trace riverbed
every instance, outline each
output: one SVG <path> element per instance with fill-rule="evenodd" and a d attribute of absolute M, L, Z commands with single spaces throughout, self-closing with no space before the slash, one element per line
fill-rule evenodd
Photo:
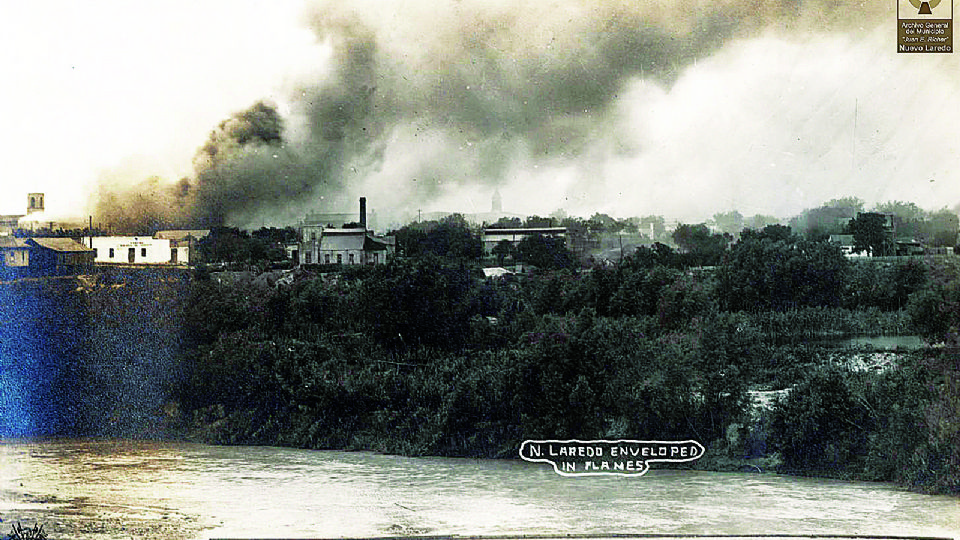
<path fill-rule="evenodd" d="M 0 534 L 9 534 L 14 522 L 29 528 L 40 523 L 51 540 L 63 539 L 315 537 L 320 538 L 431 535 L 700 534 L 746 535 L 755 534 L 906 535 L 960 538 L 960 499 L 911 493 L 889 484 L 853 482 L 764 474 L 653 470 L 643 477 L 561 477 L 548 465 L 521 461 L 402 457 L 365 452 L 320 451 L 264 447 L 229 447 L 173 442 L 88 440 L 0 440 Z"/>

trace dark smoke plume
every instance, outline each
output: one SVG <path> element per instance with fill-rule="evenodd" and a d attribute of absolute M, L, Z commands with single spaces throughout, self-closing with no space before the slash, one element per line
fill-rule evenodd
<path fill-rule="evenodd" d="M 283 122 L 274 106 L 260 102 L 220 123 L 197 153 L 194 162 L 196 178 L 186 189 L 185 197 L 193 222 L 200 227 L 224 225 L 229 213 L 254 211 L 261 202 L 284 197 L 288 199 L 300 196 L 309 188 L 309 184 L 295 175 L 287 174 L 287 157 L 283 142 Z"/>
<path fill-rule="evenodd" d="M 304 210 L 319 208 L 321 199 L 351 201 L 361 194 L 385 200 L 396 210 L 410 210 L 454 187 L 470 185 L 499 186 L 517 166 L 588 161 L 599 140 L 622 152 L 643 152 L 633 143 L 617 139 L 617 101 L 630 83 L 642 79 L 668 88 L 688 65 L 717 51 L 733 40 L 752 36 L 773 25 L 780 31 L 839 29 L 884 19 L 888 8 L 868 12 L 856 2 L 825 0 L 791 0 L 652 3 L 629 1 L 591 1 L 532 4 L 514 1 L 368 2 L 317 2 L 305 17 L 318 40 L 331 48 L 333 65 L 324 80 L 304 83 L 293 100 L 285 123 L 274 107 L 261 102 L 221 123 L 197 154 L 194 177 L 160 194 L 156 188 L 137 196 L 158 198 L 157 206 L 134 212 L 130 194 L 105 190 L 100 199 L 101 212 L 152 215 L 155 210 L 169 210 L 168 221 L 187 226 L 244 225 L 266 221 L 294 223 Z"/>
<path fill-rule="evenodd" d="M 120 233 L 147 234 L 160 228 L 179 227 L 211 227 L 225 224 L 232 213 L 254 212 L 263 204 L 282 197 L 293 198 L 302 196 L 312 188 L 313 182 L 305 180 L 302 175 L 286 174 L 290 159 L 283 142 L 283 121 L 273 105 L 258 102 L 220 123 L 197 152 L 194 161 L 195 177 L 182 179 L 173 185 L 166 184 L 154 176 L 131 186 L 124 184 L 123 179 L 131 173 L 120 169 L 103 175 L 95 207 L 96 220 Z"/>

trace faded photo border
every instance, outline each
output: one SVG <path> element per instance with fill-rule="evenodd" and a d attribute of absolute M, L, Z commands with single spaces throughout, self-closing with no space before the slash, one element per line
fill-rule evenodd
<path fill-rule="evenodd" d="M 438 538 L 471 537 L 456 520 L 469 514 L 486 534 L 507 519 L 517 531 L 539 515 L 507 503 L 546 486 L 575 502 L 623 488 L 635 520 L 601 509 L 590 516 L 590 527 L 636 525 L 702 529 L 743 525 L 698 512 L 705 486 L 742 475 L 751 492 L 735 502 L 746 516 L 773 490 L 781 510 L 794 500 L 762 479 L 793 473 L 812 494 L 802 514 L 815 533 L 763 537 L 828 537 L 833 526 L 858 539 L 880 513 L 895 516 L 878 527 L 942 536 L 960 529 L 960 517 L 932 515 L 907 488 L 930 492 L 931 507 L 950 513 L 957 487 L 926 473 L 959 458 L 949 443 L 957 433 L 958 265 L 933 228 L 954 228 L 960 212 L 960 59 L 953 49 L 954 0 L 663 1 L 287 0 L 276 10 L 255 1 L 176 2 L 168 6 L 50 3 L 51 17 L 27 7 L 0 7 L 0 51 L 12 82 L 3 90 L 16 131 L 5 151 L 10 199 L 46 200 L 0 216 L 0 231 L 82 231 L 73 245 L 0 236 L 4 256 L 30 256 L 59 276 L 5 273 L 0 281 L 0 539 L 12 523 L 44 524 L 51 539 L 86 534 L 153 538 L 251 530 L 262 536 L 278 529 L 304 533 L 282 511 L 342 537 Z M 469 482 L 444 487 L 423 505 L 389 480 L 347 496 L 323 489 L 366 482 L 363 460 L 376 460 L 414 486 L 425 476 L 446 482 L 447 466 L 436 454 L 469 468 Z M 255 498 L 320 470 L 296 460 L 301 446 L 343 458 L 305 485 L 323 496 L 321 517 L 304 491 L 257 523 Z M 849 479 L 899 481 L 882 493 L 866 488 L 842 492 L 855 513 L 815 516 L 816 493 Z M 698 476 L 679 511 L 659 501 L 657 518 L 645 514 L 643 489 L 668 493 L 686 474 Z M 523 257 L 541 256 L 543 269 L 519 260 L 525 233 L 502 233 L 492 252 L 479 223 L 538 225 Z M 115 251 L 130 259 L 75 273 L 68 261 Z M 555 242 L 564 219 L 584 229 L 583 242 L 565 242 L 576 263 Z M 766 446 L 775 428 L 794 425 L 787 458 Z M 879 262 L 842 285 L 832 273 L 875 258 Z M 761 261 L 738 274 L 717 269 L 736 255 Z M 578 524 L 550 516 L 517 537 Z M 226 260 L 254 246 L 277 261 Z M 196 265 L 180 247 L 196 254 L 206 248 L 219 259 Z M 924 237 L 900 241 L 892 232 L 900 223 Z M 158 229 L 196 232 L 181 238 L 150 238 Z M 409 256 L 409 265 L 385 271 L 388 256 Z M 877 410 L 895 401 L 897 421 L 885 422 Z M 154 244 L 164 246 L 163 257 L 138 267 Z M 290 473 L 262 454 L 273 451 L 292 462 Z M 851 353 L 818 348 L 841 337 Z M 764 380 L 754 388 L 732 382 L 749 374 Z M 19 528 L 15 538 L 42 537 L 41 529 Z M 538 273 L 555 263 L 584 271 Z M 683 389 L 691 399 L 673 399 L 662 388 Z M 191 471 L 190 459 L 223 465 Z M 756 252 L 729 248 L 752 238 Z M 814 397 L 788 401 L 795 386 Z M 576 507 L 551 500 L 533 509 Z M 685 531 L 683 537 L 741 538 Z M 909 356 L 934 341 L 930 355 Z M 913 513 L 895 517 L 904 499 Z M 842 470 L 854 462 L 870 475 Z M 803 234 L 834 242 L 824 248 Z M 535 397 L 515 400 L 518 387 Z M 751 411 L 726 422 L 736 408 Z"/>

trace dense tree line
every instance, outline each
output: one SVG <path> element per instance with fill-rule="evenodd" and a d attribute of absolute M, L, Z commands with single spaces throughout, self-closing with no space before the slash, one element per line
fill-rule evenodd
<path fill-rule="evenodd" d="M 682 251 L 690 255 L 692 259 L 692 263 L 698 266 L 715 266 L 720 264 L 728 245 L 732 240 L 732 236 L 728 234 L 720 234 L 712 233 L 705 224 L 691 225 L 681 223 L 677 227 L 672 236 L 675 243 Z"/>
<path fill-rule="evenodd" d="M 876 255 L 892 254 L 893 248 L 888 232 L 894 232 L 896 239 L 911 239 L 933 247 L 954 246 L 958 245 L 958 233 L 960 222 L 957 213 L 946 208 L 929 212 L 918 207 L 915 203 L 902 201 L 889 201 L 878 204 L 867 212 L 863 200 L 855 197 L 847 197 L 829 201 L 820 207 L 806 210 L 789 221 L 790 227 L 798 234 L 809 240 L 823 240 L 831 235 L 850 234 L 857 236 L 857 249 L 870 251 Z M 892 227 L 892 231 L 882 232 L 886 226 Z"/>
<path fill-rule="evenodd" d="M 921 332 L 935 342 L 951 339 L 960 315 L 948 315 L 958 286 L 952 270 L 921 263 L 883 264 L 847 261 L 833 246 L 796 237 L 785 226 L 745 232 L 715 269 L 692 266 L 690 256 L 662 244 L 641 248 L 617 265 L 589 270 L 556 269 L 515 280 L 483 279 L 472 259 L 426 252 L 382 265 L 320 276 L 306 275 L 288 287 L 196 281 L 188 310 L 182 369 L 184 378 L 173 394 L 182 406 L 181 429 L 219 442 L 281 444 L 315 448 L 363 448 L 411 454 L 511 457 L 522 440 L 533 438 L 695 438 L 734 461 L 765 446 L 767 455 L 776 452 L 790 472 L 900 481 L 923 490 L 956 491 L 958 464 L 946 442 L 955 433 L 930 419 L 948 415 L 958 401 L 956 367 L 938 360 L 936 350 L 912 354 L 895 373 L 851 372 L 837 360 L 845 357 L 818 340 L 845 335 Z M 758 387 L 793 389 L 763 420 L 750 419 L 747 390 Z M 895 459 L 908 459 L 908 467 L 891 466 Z M 734 427 L 748 434 L 731 439 Z M 933 305 L 940 317 L 925 316 Z"/>
<path fill-rule="evenodd" d="M 263 228 L 250 232 L 233 227 L 213 227 L 208 235 L 199 240 L 198 244 L 201 260 L 205 263 L 275 263 L 287 260 L 287 254 L 283 244 L 298 242 L 298 232 L 291 227 L 281 229 L 275 228 Z"/>
<path fill-rule="evenodd" d="M 791 236 L 784 238 L 781 229 L 765 230 L 759 234 L 744 236 L 731 250 L 719 273 L 721 303 L 725 309 L 736 311 L 780 311 L 811 306 L 839 307 L 842 303 L 844 279 L 849 263 L 837 246 L 824 242 L 814 242 Z"/>
<path fill-rule="evenodd" d="M 202 323 L 188 334 L 205 337 L 185 358 L 188 376 L 176 396 L 187 410 L 202 411 L 218 406 L 232 425 L 219 435 L 235 442 L 278 442 L 315 447 L 362 447 L 401 452 L 509 457 L 523 439 L 535 437 L 666 436 L 713 440 L 721 436 L 743 404 L 745 387 L 735 375 L 738 356 L 661 329 L 656 317 L 600 317 L 589 307 L 574 316 L 543 311 L 529 305 L 531 291 L 502 282 L 477 281 L 459 267 L 428 259 L 412 264 L 398 262 L 358 273 L 335 283 L 312 278 L 286 291 L 247 290 L 245 295 L 223 295 L 212 310 L 195 306 L 187 318 Z M 274 309 L 279 303 L 284 320 L 278 321 Z M 264 314 L 258 317 L 236 317 L 241 312 Z M 238 307 L 223 306 L 223 298 Z"/>
<path fill-rule="evenodd" d="M 454 220 L 424 228 L 421 243 L 383 265 L 320 273 L 298 270 L 285 285 L 255 276 L 227 282 L 208 272 L 173 281 L 158 273 L 103 274 L 93 286 L 71 284 L 36 295 L 69 296 L 70 302 L 40 302 L 45 306 L 62 305 L 75 324 L 57 336 L 59 350 L 70 351 L 81 374 L 78 387 L 99 397 L 75 400 L 96 407 L 77 417 L 80 434 L 109 434 L 142 421 L 156 428 L 160 398 L 176 404 L 166 423 L 180 435 L 224 443 L 280 444 L 314 448 L 361 448 L 410 454 L 511 457 L 528 438 L 695 438 L 733 463 L 764 445 L 792 472 L 897 480 L 922 490 L 957 491 L 956 428 L 948 421 L 960 402 L 957 366 L 939 348 L 902 356 L 900 369 L 883 374 L 855 372 L 843 366 L 853 353 L 836 351 L 821 340 L 845 335 L 919 333 L 931 341 L 956 346 L 960 321 L 960 272 L 955 264 L 849 262 L 832 246 L 799 237 L 780 225 L 743 233 L 715 265 L 700 265 L 693 254 L 659 244 L 640 248 L 617 264 L 585 270 L 543 263 L 539 272 L 511 279 L 484 279 L 462 225 Z M 765 418 L 755 419 L 748 405 L 748 389 L 792 389 Z M 135 376 L 148 380 L 150 413 L 133 414 L 122 406 Z M 129 373 L 122 388 L 110 386 L 118 373 Z M 908 466 L 895 468 L 890 460 L 905 460 Z"/>
<path fill-rule="evenodd" d="M 398 254 L 407 257 L 417 257 L 428 254 L 456 259 L 477 260 L 483 255 L 483 246 L 478 234 L 466 221 L 461 214 L 453 214 L 438 221 L 432 221 L 412 223 L 398 230 L 393 233 L 396 239 Z"/>

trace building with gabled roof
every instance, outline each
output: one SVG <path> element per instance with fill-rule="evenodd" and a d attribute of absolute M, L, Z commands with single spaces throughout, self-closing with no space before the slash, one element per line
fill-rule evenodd
<path fill-rule="evenodd" d="M 392 239 L 376 236 L 367 226 L 366 198 L 360 198 L 360 207 L 358 227 L 344 228 L 332 227 L 322 221 L 305 220 L 300 229 L 300 244 L 296 256 L 301 264 L 335 264 L 362 265 L 386 263 L 388 255 L 393 254 L 395 246 Z"/>
<path fill-rule="evenodd" d="M 46 275 L 66 275 L 80 273 L 88 271 L 92 268 L 94 261 L 94 250 L 71 238 L 37 237 L 25 239 L 25 243 L 32 248 L 29 264 L 32 273 Z"/>
<path fill-rule="evenodd" d="M 362 229 L 329 229 L 324 229 L 317 244 L 316 257 L 315 262 L 319 264 L 362 264 L 360 265 L 385 263 L 392 246 L 386 239 L 377 238 L 371 233 Z M 307 254 L 308 258 L 310 254 L 308 250 Z"/>
<path fill-rule="evenodd" d="M 30 252 L 30 246 L 23 239 L 11 236 L 0 236 L 0 278 L 12 278 L 24 276 L 29 272 Z"/>

